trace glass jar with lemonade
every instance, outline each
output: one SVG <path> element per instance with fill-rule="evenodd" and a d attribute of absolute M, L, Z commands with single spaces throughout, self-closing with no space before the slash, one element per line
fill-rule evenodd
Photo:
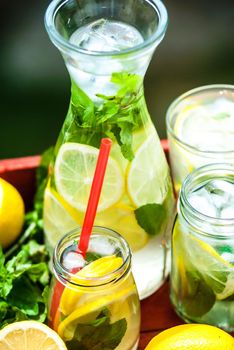
<path fill-rule="evenodd" d="M 114 231 L 99 227 L 94 227 L 90 240 L 88 250 L 85 258 L 77 252 L 77 245 L 79 241 L 80 230 L 75 230 L 62 238 L 54 252 L 54 272 L 55 276 L 52 282 L 49 311 L 49 318 L 50 326 L 59 334 L 66 344 L 68 350 L 82 350 L 105 349 L 132 350 L 137 348 L 140 326 L 140 306 L 138 294 L 131 270 L 131 253 L 128 245 L 124 239 Z"/>
<path fill-rule="evenodd" d="M 147 297 L 160 287 L 168 274 L 170 265 L 169 258 L 170 231 L 173 220 L 174 200 L 170 175 L 168 165 L 157 134 L 146 107 L 143 88 L 143 78 L 153 52 L 164 36 L 167 24 L 167 12 L 161 1 L 136 1 L 136 6 L 132 7 L 132 1 L 114 0 L 107 6 L 104 0 L 83 2 L 71 0 L 64 2 L 60 0 L 54 0 L 48 8 L 46 16 L 46 26 L 51 39 L 62 52 L 72 83 L 70 107 L 55 148 L 54 158 L 51 164 L 51 171 L 45 195 L 44 216 L 44 226 L 47 244 L 52 249 L 63 233 L 83 224 L 84 215 L 88 199 L 101 140 L 104 136 L 111 138 L 113 144 L 110 155 L 100 201 L 98 207 L 95 224 L 108 227 L 120 233 L 128 242 L 133 252 L 133 272 L 141 298 Z"/>

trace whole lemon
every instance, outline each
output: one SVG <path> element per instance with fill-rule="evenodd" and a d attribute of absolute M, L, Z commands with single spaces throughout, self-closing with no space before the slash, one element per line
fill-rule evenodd
<path fill-rule="evenodd" d="M 170 328 L 162 332 L 153 338 L 144 350 L 211 350 L 234 350 L 234 340 L 231 335 L 220 329 L 216 327 L 208 325 L 198 324 L 187 324 Z"/>
<path fill-rule="evenodd" d="M 17 238 L 21 232 L 24 221 L 24 203 L 22 198 L 16 188 L 6 181 L 0 178 L 0 245 L 4 248 L 6 248 L 12 244 Z"/>

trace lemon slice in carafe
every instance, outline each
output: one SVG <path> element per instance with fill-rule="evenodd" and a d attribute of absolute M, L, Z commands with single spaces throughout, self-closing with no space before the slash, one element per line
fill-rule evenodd
<path fill-rule="evenodd" d="M 82 212 L 85 212 L 88 200 L 93 178 L 96 164 L 99 152 L 97 148 L 87 145 L 76 143 L 64 143 L 61 147 L 58 153 L 55 164 L 55 181 L 58 192 L 71 206 Z M 98 211 L 104 210 L 110 207 L 120 199 L 124 190 L 124 179 L 120 168 L 117 162 L 113 158 L 109 157 L 101 195 L 98 207 Z"/>

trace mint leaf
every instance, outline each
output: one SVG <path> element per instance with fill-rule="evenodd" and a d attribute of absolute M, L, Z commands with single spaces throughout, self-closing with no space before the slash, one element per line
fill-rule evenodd
<path fill-rule="evenodd" d="M 0 247 L 0 298 L 4 299 L 7 297 L 11 290 L 13 285 L 13 277 L 11 273 L 6 269 L 5 264 L 4 266 L 5 259 L 1 246 Z"/>
<path fill-rule="evenodd" d="M 35 285 L 34 285 L 24 276 L 22 276 L 22 277 L 15 280 L 13 286 L 13 288 L 9 295 L 7 299 L 8 303 L 12 306 L 15 306 L 28 316 L 34 316 L 38 314 L 39 312 L 39 307 L 38 302 L 41 301 L 41 292 L 39 288 Z"/>
<path fill-rule="evenodd" d="M 135 210 L 135 216 L 138 223 L 149 235 L 155 235 L 159 233 L 163 224 L 164 220 L 165 220 L 166 212 L 163 206 L 164 205 L 154 203 L 152 204 L 147 204 L 140 207 Z"/>
<path fill-rule="evenodd" d="M 120 130 L 121 149 L 123 156 L 127 159 L 131 161 L 134 157 L 134 154 L 132 148 L 132 138 L 133 124 L 126 122 L 125 123 L 122 122 L 117 124 L 120 126 L 121 132 Z"/>
<path fill-rule="evenodd" d="M 183 307 L 188 317 L 191 316 L 196 317 L 200 317 L 207 313 L 211 309 L 214 304 L 216 300 L 215 295 L 212 290 L 205 282 L 202 277 L 197 273 L 199 272 L 186 271 L 186 275 L 188 288 L 187 294 L 183 295 Z"/>
<path fill-rule="evenodd" d="M 80 121 L 80 125 L 83 127 L 90 127 L 94 126 L 95 122 L 95 105 L 85 92 L 82 90 L 72 81 L 71 92 L 71 99 L 72 111 L 75 112 Z"/>
<path fill-rule="evenodd" d="M 120 343 L 127 329 L 127 323 L 125 319 L 119 320 L 112 324 L 110 324 L 110 313 L 108 309 L 104 308 L 99 314 L 96 319 L 88 324 L 77 324 L 73 339 L 65 343 L 70 350 L 75 350 L 79 349 L 86 350 L 111 350 L 116 348 Z"/>

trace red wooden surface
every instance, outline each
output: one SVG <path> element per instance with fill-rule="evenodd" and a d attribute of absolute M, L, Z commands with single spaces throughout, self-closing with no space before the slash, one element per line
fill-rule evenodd
<path fill-rule="evenodd" d="M 177 316 L 173 310 L 169 300 L 169 284 L 167 281 L 156 293 L 141 302 L 142 319 L 141 326 L 141 334 L 139 346 L 140 350 L 144 349 L 152 337 L 159 333 L 159 332 L 175 325 L 181 324 L 182 320 Z M 14 185 L 22 195 L 24 199 L 27 208 L 31 207 L 36 184 L 35 173 L 36 168 L 39 164 L 40 158 L 38 155 L 33 157 L 17 158 L 16 159 L 0 160 L 0 176 Z M 168 156 L 168 145 L 167 140 L 162 140 L 161 142 L 166 153 Z"/>

